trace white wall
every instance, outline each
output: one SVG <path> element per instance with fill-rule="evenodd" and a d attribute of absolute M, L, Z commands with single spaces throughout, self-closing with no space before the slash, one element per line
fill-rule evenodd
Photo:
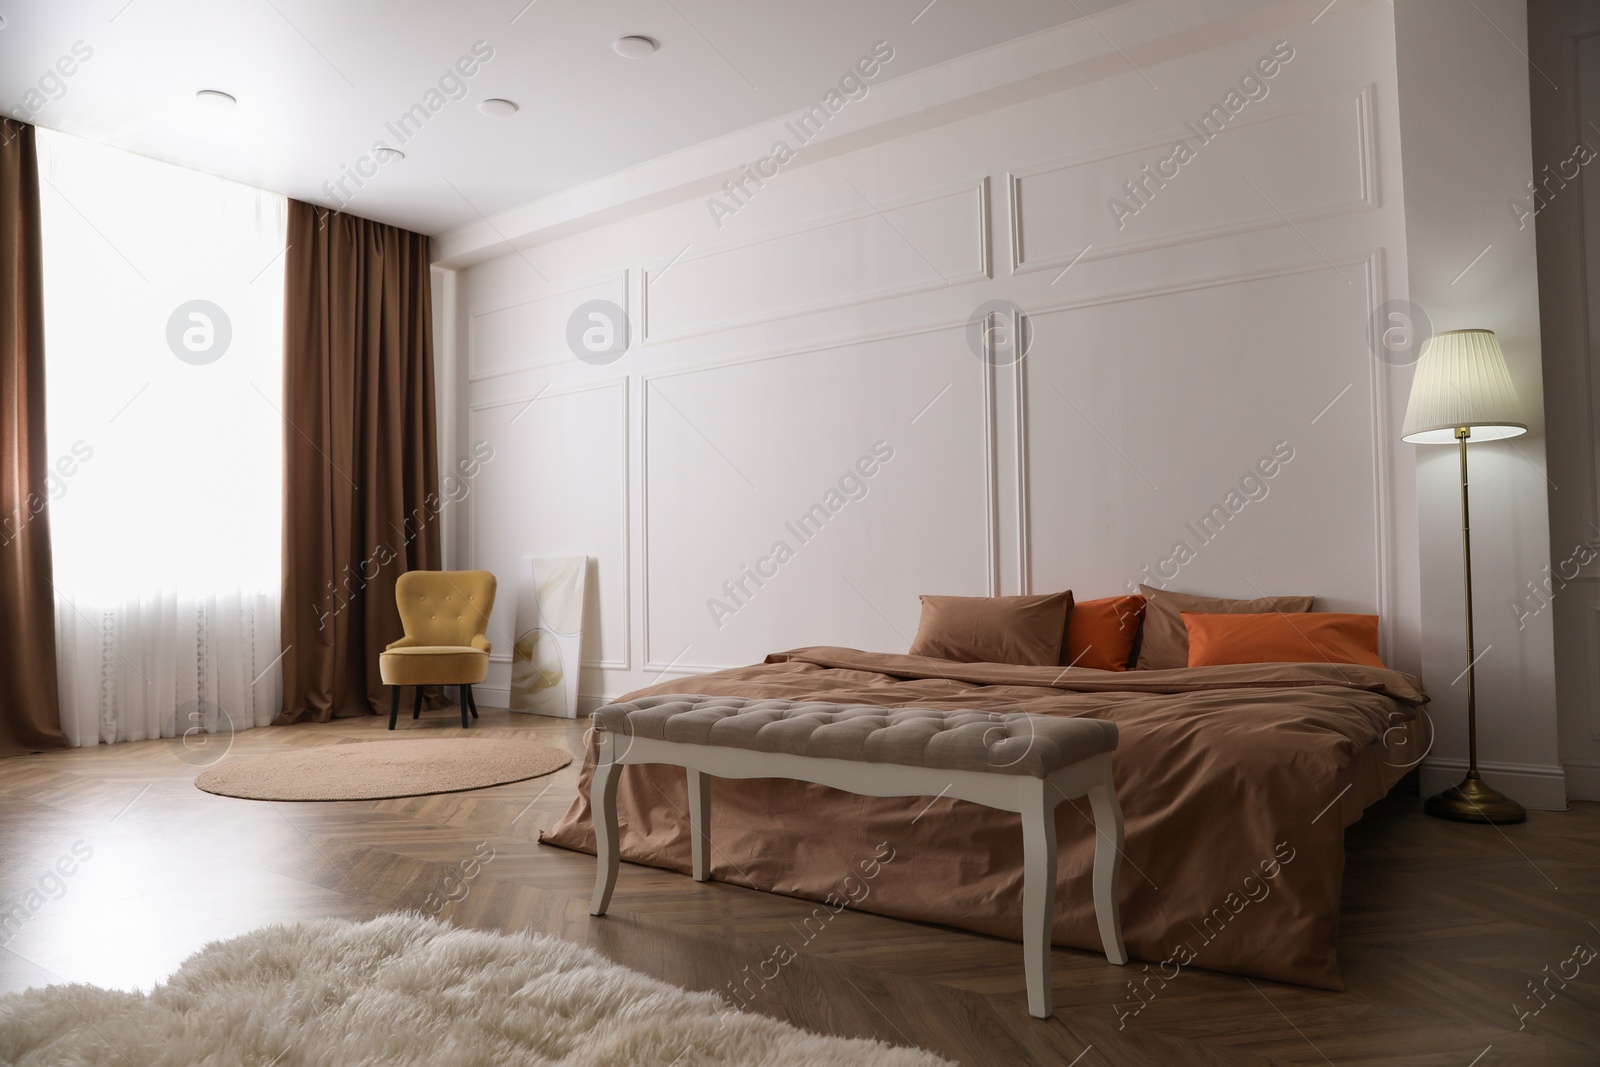
<path fill-rule="evenodd" d="M 1395 7 L 1410 298 L 1428 312 L 1438 330 L 1482 326 L 1497 332 L 1531 429 L 1522 439 L 1470 446 L 1478 697 L 1479 762 L 1491 784 L 1531 807 L 1565 808 L 1565 786 L 1556 751 L 1557 727 L 1551 618 L 1548 612 L 1521 622 L 1505 605 L 1550 561 L 1536 250 L 1533 226 L 1519 229 L 1505 202 L 1527 180 L 1531 155 L 1526 10 L 1522 0 L 1486 0 L 1476 8 L 1449 0 L 1416 0 Z M 1423 662 L 1439 738 L 1422 777 L 1424 793 L 1455 784 L 1466 767 L 1465 678 L 1451 684 L 1466 668 L 1460 538 L 1459 458 L 1451 447 L 1415 447 L 1421 530 Z"/>
<path fill-rule="evenodd" d="M 457 390 L 459 384 L 457 339 L 459 332 L 456 321 L 460 308 L 457 292 L 459 273 L 434 267 L 430 272 L 430 289 L 433 312 L 435 399 L 438 415 L 436 427 L 438 463 L 441 478 L 454 473 L 460 404 Z M 459 526 L 453 505 L 448 505 L 440 511 L 441 555 L 447 565 L 457 558 L 456 539 Z"/>
<path fill-rule="evenodd" d="M 1406 297 L 1407 267 L 1392 10 L 1386 3 L 1341 3 L 1312 23 L 1321 5 L 1142 1 L 951 65 L 877 86 L 718 230 L 703 199 L 735 164 L 763 153 L 782 121 L 441 237 L 443 265 L 458 268 L 459 452 L 481 438 L 497 450 L 460 515 L 456 562 L 508 573 L 520 555 L 586 553 L 597 559 L 582 690 L 591 700 L 623 693 L 661 676 L 753 662 L 769 651 L 815 642 L 904 651 L 917 625 L 917 594 L 1074 590 L 1081 599 L 1113 594 L 1165 565 L 1180 540 L 1196 551 L 1169 585 L 1209 594 L 1316 593 L 1323 608 L 1381 613 L 1388 662 L 1414 672 L 1424 665 L 1414 456 L 1397 438 L 1411 373 L 1372 358 L 1368 322 L 1383 301 Z M 1153 165 L 1280 40 L 1295 50 L 1268 87 L 1119 229 L 1106 202 L 1147 163 Z M 566 315 L 596 296 L 627 304 L 634 345 L 609 367 L 580 363 L 566 347 Z M 1033 349 L 1018 366 L 990 366 L 968 350 L 967 319 L 989 300 L 1012 300 L 1029 314 Z M 895 455 L 804 545 L 785 528 L 881 440 Z M 1206 544 L 1190 529 L 1281 441 L 1294 457 Z M 795 551 L 719 628 L 706 604 L 782 539 Z M 515 606 L 507 596 L 496 611 L 495 645 L 507 650 Z M 872 46 L 866 40 L 841 52 L 841 67 Z"/>
<path fill-rule="evenodd" d="M 1507 212 L 1537 234 L 1550 479 L 1560 490 L 1551 492 L 1550 572 L 1529 576 L 1517 593 L 1516 615 L 1549 615 L 1555 635 L 1560 753 L 1570 797 L 1600 801 L 1600 536 L 1599 376 L 1593 370 L 1600 339 L 1591 309 L 1600 309 L 1600 133 L 1590 123 L 1600 123 L 1600 7 L 1577 0 L 1544 0 L 1530 10 L 1528 54 L 1541 72 L 1530 75 L 1535 173 L 1540 184 L 1536 200 L 1525 189 L 1508 196 Z"/>

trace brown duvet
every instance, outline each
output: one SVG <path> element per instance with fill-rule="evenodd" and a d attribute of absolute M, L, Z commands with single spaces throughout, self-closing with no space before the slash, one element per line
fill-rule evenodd
<path fill-rule="evenodd" d="M 1165 978 L 1190 965 L 1331 989 L 1343 988 L 1335 950 L 1344 859 L 1343 830 L 1405 773 L 1412 761 L 1407 726 L 1427 699 L 1417 678 L 1381 668 L 1323 664 L 1260 664 L 1128 672 L 958 662 L 813 646 L 768 656 L 763 664 L 668 682 L 632 694 L 697 693 L 897 706 L 964 707 L 1109 719 L 1121 730 L 1114 771 L 1127 826 L 1120 903 L 1127 947 L 1135 959 L 1159 965 Z M 949 799 L 861 797 L 801 782 L 717 780 L 713 793 L 713 878 L 813 900 L 845 899 L 844 880 L 871 862 L 877 873 L 847 893 L 857 909 L 1018 939 L 1021 927 L 1021 838 L 1019 816 Z M 688 873 L 690 861 L 684 772 L 677 767 L 625 766 L 619 787 L 622 859 Z M 1094 830 L 1083 798 L 1058 808 L 1060 877 L 1054 943 L 1100 952 L 1090 887 Z M 588 797 L 593 751 L 580 772 L 579 798 L 543 841 L 593 853 Z"/>

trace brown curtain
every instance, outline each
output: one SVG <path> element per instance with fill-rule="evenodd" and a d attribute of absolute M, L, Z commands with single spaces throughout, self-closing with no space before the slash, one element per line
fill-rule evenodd
<path fill-rule="evenodd" d="M 439 569 L 438 494 L 428 239 L 423 235 L 290 200 L 286 259 L 284 392 L 285 450 L 282 624 L 284 696 L 280 724 L 387 712 L 378 672 L 378 653 L 402 633 L 393 590 L 398 576 L 412 569 Z"/>
<path fill-rule="evenodd" d="M 49 479 L 45 410 L 43 292 L 39 190 L 34 127 L 0 118 L 0 756 L 66 746 L 59 715 L 51 546 L 48 521 Z"/>

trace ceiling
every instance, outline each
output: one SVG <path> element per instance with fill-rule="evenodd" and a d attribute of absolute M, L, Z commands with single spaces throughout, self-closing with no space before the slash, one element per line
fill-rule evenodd
<path fill-rule="evenodd" d="M 431 235 L 819 101 L 856 60 L 884 40 L 895 49 L 878 82 L 1106 9 L 1120 0 L 808 0 L 804 3 L 738 0 L 458 0 L 448 3 L 407 0 L 0 0 L 0 96 L 11 116 Z M 329 189 L 381 141 L 406 153 L 406 159 L 360 166 L 374 175 Z M 662 47 L 649 59 L 625 60 L 610 45 L 629 33 L 656 38 Z M 476 105 L 488 97 L 510 98 L 522 109 L 508 119 L 484 116 Z M 418 104 L 431 109 L 402 142 L 389 126 Z M 221 89 L 239 100 L 232 110 L 215 110 L 194 97 L 203 88 Z M 456 83 L 450 69 L 475 47 L 489 57 Z"/>

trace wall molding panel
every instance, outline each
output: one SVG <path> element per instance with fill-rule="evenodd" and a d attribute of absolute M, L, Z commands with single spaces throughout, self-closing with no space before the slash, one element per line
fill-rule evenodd
<path fill-rule="evenodd" d="M 1006 175 L 1012 274 L 1062 270 L 1076 264 L 1207 240 L 1375 209 L 1378 205 L 1372 84 L 1304 102 L 1273 106 L 1241 114 L 1210 143 L 1201 147 L 1193 160 L 1152 194 L 1146 208 L 1154 218 L 1124 218 L 1119 231 L 1105 202 L 1122 181 L 1141 179 L 1141 168 L 1161 157 L 1177 143 L 1197 140 L 1190 130 L 1181 128 L 1130 143 L 1037 164 Z M 1239 176 L 1266 182 L 1259 168 L 1239 167 L 1220 156 L 1245 138 L 1256 156 L 1277 160 L 1277 185 L 1307 189 L 1314 197 L 1302 203 L 1288 202 L 1275 186 L 1271 201 L 1263 190 L 1253 191 Z M 1185 213 L 1179 224 L 1159 229 L 1164 209 L 1180 197 L 1196 197 L 1210 191 L 1209 211 Z M 1038 203 L 1065 204 L 1076 213 L 1049 219 Z M 1212 217 L 1220 213 L 1227 221 L 1188 225 L 1188 219 Z M 1124 192 L 1120 197 L 1132 208 L 1139 204 Z M 1335 135 L 1341 127 L 1349 127 L 1343 140 Z M 1089 186 L 1102 195 L 1080 195 Z M 1219 197 L 1211 185 L 1228 190 Z"/>
<path fill-rule="evenodd" d="M 723 243 L 678 257 L 658 272 L 642 268 L 642 339 L 646 345 L 685 340 L 748 326 L 857 307 L 947 287 L 986 280 L 992 276 L 989 225 L 989 181 L 985 178 L 885 201 L 750 238 Z M 773 292 L 749 294 L 751 311 L 730 313 L 717 306 L 695 308 L 691 294 L 733 291 L 753 278 L 763 279 Z M 893 255 L 906 279 L 885 281 L 864 268 L 858 276 L 845 273 L 852 260 L 863 257 L 862 247 L 881 249 L 885 256 Z M 957 246 L 942 269 L 924 248 Z M 810 298 L 793 301 L 792 291 L 809 290 Z M 671 272 L 671 288 L 657 292 Z M 834 292 L 816 280 L 820 277 L 832 282 Z M 940 234 L 933 226 L 942 221 L 948 230 Z M 884 263 L 881 274 L 888 275 L 894 264 Z M 938 206 L 944 217 L 928 209 Z"/>
<path fill-rule="evenodd" d="M 629 306 L 628 270 L 624 269 L 608 275 L 542 292 L 526 301 L 473 312 L 469 319 L 469 384 L 563 364 L 574 358 L 566 338 L 566 323 L 574 308 L 589 299 L 606 299 L 618 304 L 627 313 Z M 484 352 L 502 353 L 486 365 Z"/>
<path fill-rule="evenodd" d="M 1374 525 L 1372 532 L 1375 564 L 1372 593 L 1375 611 L 1381 618 L 1380 655 L 1392 659 L 1393 631 L 1402 624 L 1395 607 L 1393 558 L 1395 549 L 1393 526 L 1393 446 L 1389 443 L 1392 405 L 1388 378 L 1380 362 L 1363 352 L 1370 401 L 1368 417 L 1372 443 L 1371 490 Z M 1064 300 L 1030 309 L 1026 317 L 1035 320 L 1058 314 L 1324 272 L 1357 276 L 1368 322 L 1384 298 L 1381 249 L 1327 261 L 1305 261 L 1264 269 L 1127 289 L 1091 297 Z M 1019 365 L 1017 393 L 1018 508 L 1015 520 L 1018 530 L 1019 558 L 1023 563 L 1018 585 L 1025 592 L 1033 592 L 1035 582 L 1031 544 L 1030 504 L 1038 494 L 1030 478 L 1032 445 L 1027 426 L 1028 358 Z"/>
<path fill-rule="evenodd" d="M 924 325 L 721 360 L 640 376 L 640 434 L 645 456 L 640 465 L 641 497 L 637 534 L 641 541 L 640 573 L 643 625 L 643 670 L 659 676 L 704 674 L 742 664 L 737 662 L 696 662 L 682 643 L 663 642 L 653 633 L 652 584 L 654 528 L 650 505 L 654 465 L 650 459 L 651 423 L 660 415 L 654 402 L 661 382 L 690 380 L 709 374 L 794 360 L 813 360 L 822 355 L 906 340 L 956 333 L 964 337 L 968 323 L 964 320 Z M 978 422 L 981 427 L 982 483 L 974 494 L 983 509 L 985 595 L 999 594 L 1000 566 L 997 552 L 1000 535 L 996 491 L 999 475 L 993 415 L 996 394 L 992 359 L 962 354 L 976 374 L 978 389 L 973 395 L 980 408 Z M 673 419 L 686 417 L 666 395 L 659 396 Z"/>
<path fill-rule="evenodd" d="M 1032 554 L 1029 479 L 1030 448 L 1028 442 L 1028 355 L 1031 349 L 1032 327 L 1031 314 L 1019 308 L 1008 315 L 1012 339 L 1023 355 L 1009 365 L 1011 398 L 1013 491 L 1015 508 L 1014 533 L 1015 578 L 1017 595 L 1032 595 Z M 986 340 L 986 350 L 989 354 L 988 363 L 994 364 L 994 338 L 992 334 Z"/>

